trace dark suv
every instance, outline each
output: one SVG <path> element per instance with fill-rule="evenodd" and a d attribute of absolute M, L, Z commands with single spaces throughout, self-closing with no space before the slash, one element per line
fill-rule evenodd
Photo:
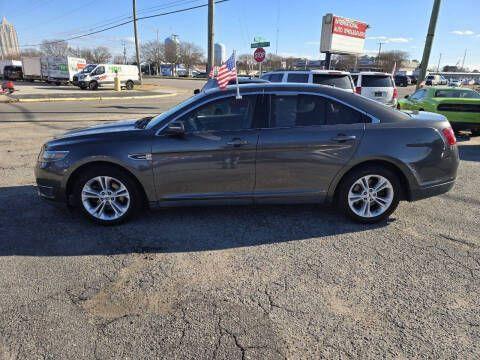
<path fill-rule="evenodd" d="M 4 67 L 3 76 L 5 80 L 22 80 L 23 78 L 23 71 L 21 66 L 9 65 L 8 65 Z"/>

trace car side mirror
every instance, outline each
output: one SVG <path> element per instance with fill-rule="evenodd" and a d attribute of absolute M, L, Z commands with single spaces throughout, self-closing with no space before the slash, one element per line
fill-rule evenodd
<path fill-rule="evenodd" d="M 195 94 L 195 95 L 200 93 L 200 89 L 194 89 L 193 93 Z"/>
<path fill-rule="evenodd" d="M 174 136 L 183 136 L 185 133 L 185 129 L 183 123 L 179 122 L 174 122 L 172 123 L 171 123 L 167 126 L 166 131 L 167 135 Z"/>
<path fill-rule="evenodd" d="M 404 98 L 407 99 L 411 96 L 409 95 L 405 95 Z"/>

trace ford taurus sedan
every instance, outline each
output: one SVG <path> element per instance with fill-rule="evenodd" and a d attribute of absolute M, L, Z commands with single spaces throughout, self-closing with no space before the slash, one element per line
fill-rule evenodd
<path fill-rule="evenodd" d="M 147 205 L 164 207 L 188 205 L 292 203 L 334 203 L 348 216 L 356 221 L 371 223 L 387 218 L 402 200 L 412 201 L 444 193 L 454 186 L 459 160 L 455 137 L 448 121 L 443 115 L 417 113 L 407 114 L 390 108 L 361 96 L 330 87 L 304 84 L 249 84 L 240 86 L 241 98 L 237 98 L 235 86 L 223 91 L 213 89 L 194 96 L 164 113 L 151 118 L 117 122 L 71 131 L 46 143 L 41 150 L 35 172 L 40 196 L 46 199 L 63 202 L 80 209 L 87 218 L 102 224 L 115 224 L 126 220 Z"/>

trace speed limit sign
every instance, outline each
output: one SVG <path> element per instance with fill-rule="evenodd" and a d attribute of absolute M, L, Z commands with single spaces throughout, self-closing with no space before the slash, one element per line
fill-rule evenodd
<path fill-rule="evenodd" d="M 254 57 L 255 61 L 259 62 L 260 63 L 264 61 L 265 59 L 266 52 L 265 51 L 263 48 L 257 48 L 254 53 Z"/>

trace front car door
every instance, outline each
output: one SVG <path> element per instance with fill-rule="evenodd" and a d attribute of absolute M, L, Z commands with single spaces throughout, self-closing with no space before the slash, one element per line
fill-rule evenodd
<path fill-rule="evenodd" d="M 152 144 L 152 156 L 157 198 L 164 206 L 179 201 L 198 202 L 202 200 L 211 202 L 228 200 L 232 202 L 251 203 L 255 178 L 255 159 L 258 136 L 258 132 L 253 125 L 254 114 L 257 95 L 247 95 L 240 99 L 230 96 L 211 100 L 170 121 L 185 128 L 184 135 L 168 135 L 168 128 L 159 131 Z"/>
<path fill-rule="evenodd" d="M 260 203 L 285 202 L 322 202 L 333 178 L 352 157 L 364 133 L 365 117 L 362 113 L 338 101 L 315 94 L 291 94 L 278 92 L 270 95 L 270 120 L 267 128 L 261 129 L 257 151 L 256 172 L 255 201 Z"/>

